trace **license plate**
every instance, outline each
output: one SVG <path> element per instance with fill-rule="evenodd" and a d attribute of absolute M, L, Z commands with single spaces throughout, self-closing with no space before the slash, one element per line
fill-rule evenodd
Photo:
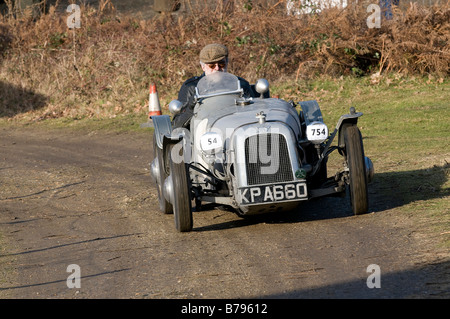
<path fill-rule="evenodd" d="M 263 185 L 258 185 L 247 187 L 238 188 L 240 192 L 241 198 L 241 205 L 262 204 L 267 203 L 300 200 L 307 198 L 307 192 L 306 183 L 302 182 L 293 182 L 291 183 L 283 183 Z"/>

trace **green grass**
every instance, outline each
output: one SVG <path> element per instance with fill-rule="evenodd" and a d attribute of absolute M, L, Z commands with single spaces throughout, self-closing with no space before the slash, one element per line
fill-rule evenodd
<path fill-rule="evenodd" d="M 298 101 L 315 99 L 319 102 L 325 122 L 332 131 L 341 115 L 349 112 L 349 107 L 353 106 L 364 114 L 359 120 L 358 125 L 363 135 L 366 154 L 372 158 L 377 167 L 377 172 L 408 170 L 412 168 L 426 168 L 435 165 L 443 167 L 450 159 L 450 79 L 403 77 L 396 75 L 383 76 L 375 85 L 370 78 L 347 77 L 338 79 L 324 77 L 308 81 L 293 81 L 285 80 L 271 84 L 271 93 L 283 99 Z M 121 132 L 128 131 L 138 132 L 144 130 L 139 126 L 147 121 L 147 111 L 142 107 L 140 113 L 132 113 L 91 117 L 61 118 L 33 121 L 29 119 L 39 118 L 38 110 L 12 119 L 0 118 L 0 127 L 12 125 L 23 127 L 34 126 L 52 129 L 64 128 L 83 131 L 104 130 Z M 168 114 L 167 106 L 169 101 L 177 96 L 175 90 L 172 96 L 159 96 L 163 113 Z"/>
<path fill-rule="evenodd" d="M 300 100 L 316 99 L 319 103 L 326 123 L 332 129 L 341 115 L 348 112 L 350 106 L 354 106 L 356 110 L 364 113 L 359 122 L 360 129 L 367 140 L 368 148 L 378 150 L 383 154 L 390 152 L 399 154 L 389 154 L 395 158 L 404 157 L 405 153 L 415 158 L 414 153 L 421 153 L 431 152 L 442 153 L 450 142 L 450 84 L 449 79 L 441 79 L 431 80 L 427 78 L 396 78 L 392 76 L 383 78 L 378 84 L 371 84 L 371 78 L 357 78 L 333 79 L 327 78 L 306 83 L 295 84 L 295 85 L 284 83 L 277 87 L 272 89 L 273 93 L 285 99 Z"/>
<path fill-rule="evenodd" d="M 134 113 L 125 115 L 120 115 L 120 114 L 113 118 L 108 117 L 100 118 L 83 117 L 79 118 L 65 118 L 47 119 L 39 121 L 30 121 L 26 119 L 18 119 L 14 120 L 0 119 L 0 128 L 13 127 L 26 129 L 28 127 L 33 127 L 54 130 L 62 129 L 87 132 L 96 131 L 110 131 L 119 133 L 124 132 L 140 132 L 145 130 L 149 130 L 149 128 L 142 128 L 141 124 L 148 122 L 147 114 L 136 114 Z"/>
<path fill-rule="evenodd" d="M 375 169 L 375 180 L 370 186 L 371 193 L 385 200 L 388 207 L 401 216 L 413 216 L 416 225 L 423 225 L 423 233 L 439 237 L 441 248 L 450 249 L 450 179 L 450 79 L 416 78 L 404 78 L 392 75 L 383 78 L 377 83 L 372 83 L 370 78 L 350 78 L 336 79 L 327 78 L 303 83 L 282 83 L 277 87 L 272 87 L 272 92 L 283 98 L 296 101 L 314 99 L 318 100 L 325 122 L 332 131 L 340 116 L 349 111 L 349 107 L 353 106 L 364 114 L 358 122 L 364 141 L 365 154 L 372 159 Z M 340 167 L 341 157 L 333 153 L 328 166 L 333 168 Z M 398 202 L 394 205 L 388 202 Z"/>
<path fill-rule="evenodd" d="M 405 154 L 411 157 L 418 157 L 413 154 L 434 153 L 438 154 L 443 152 L 450 144 L 450 79 L 409 78 L 396 75 L 383 76 L 375 85 L 370 78 L 347 77 L 338 79 L 323 77 L 308 81 L 301 81 L 284 80 L 271 84 L 271 93 L 283 99 L 298 101 L 316 99 L 319 103 L 326 123 L 332 130 L 342 114 L 348 113 L 350 106 L 354 106 L 356 110 L 364 113 L 359 122 L 359 126 L 368 145 L 368 150 L 377 154 L 377 150 L 384 154 L 388 153 L 393 158 L 401 158 Z M 141 108 L 139 113 L 128 113 L 106 114 L 95 117 L 88 116 L 84 117 L 47 119 L 42 121 L 31 120 L 39 117 L 39 110 L 10 119 L 6 118 L 0 118 L 0 126 L 16 125 L 30 126 L 42 126 L 50 128 L 63 128 L 101 130 L 134 131 L 140 131 L 140 124 L 147 121 L 146 108 Z M 159 96 L 163 113 L 168 114 L 167 106 L 169 101 L 176 96 L 176 91 L 170 90 L 174 96 Z"/>

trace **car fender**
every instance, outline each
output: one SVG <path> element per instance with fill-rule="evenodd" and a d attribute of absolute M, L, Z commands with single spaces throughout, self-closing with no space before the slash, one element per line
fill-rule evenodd
<path fill-rule="evenodd" d="M 191 152 L 190 145 L 190 137 L 189 130 L 182 128 L 177 128 L 173 129 L 171 123 L 170 116 L 166 115 L 161 115 L 159 116 L 153 116 L 152 118 L 154 126 L 157 146 L 162 150 L 163 157 L 163 161 L 168 164 L 169 158 L 172 153 L 177 154 L 176 150 L 169 152 L 168 149 L 172 144 L 176 144 L 182 140 L 184 142 L 180 144 L 183 148 L 184 158 L 179 158 L 175 156 L 171 156 L 174 161 L 184 160 L 186 163 L 190 161 Z M 166 169 L 170 165 L 162 165 Z M 166 171 L 167 174 L 171 173 Z"/>
<path fill-rule="evenodd" d="M 344 136 L 345 131 L 348 126 L 356 125 L 359 117 L 360 117 L 364 114 L 361 112 L 356 112 L 353 106 L 350 108 L 350 112 L 349 114 L 345 114 L 341 116 L 336 126 L 335 132 L 339 132 L 338 139 L 338 145 L 341 149 L 345 147 Z"/>
<path fill-rule="evenodd" d="M 166 135 L 170 136 L 172 132 L 172 127 L 171 123 L 170 116 L 166 115 L 160 115 L 158 116 L 152 116 L 152 120 L 154 125 L 154 133 L 156 137 L 157 146 L 161 149 L 163 149 L 163 137 Z"/>

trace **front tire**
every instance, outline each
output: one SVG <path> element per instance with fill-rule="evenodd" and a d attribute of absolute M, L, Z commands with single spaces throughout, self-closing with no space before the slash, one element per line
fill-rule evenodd
<path fill-rule="evenodd" d="M 367 179 L 365 169 L 365 161 L 363 145 L 361 133 L 356 125 L 352 125 L 347 127 L 344 133 L 344 137 L 347 163 L 349 170 L 349 179 L 350 199 L 353 213 L 357 215 L 365 213 L 368 211 L 368 190 Z"/>
<path fill-rule="evenodd" d="M 180 148 L 180 152 L 176 154 L 177 158 L 173 159 L 171 153 L 170 168 L 170 175 L 172 179 L 174 196 L 173 200 L 174 216 L 176 229 L 180 232 L 188 232 L 192 230 L 193 226 L 192 210 L 188 170 L 183 158 L 183 148 L 181 144 L 176 144 L 173 148 Z"/>

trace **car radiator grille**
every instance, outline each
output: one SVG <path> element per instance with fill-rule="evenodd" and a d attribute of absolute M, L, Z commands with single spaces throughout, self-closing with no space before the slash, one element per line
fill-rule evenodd
<path fill-rule="evenodd" d="M 292 181 L 293 177 L 288 149 L 285 137 L 281 134 L 275 134 L 259 134 L 248 137 L 245 141 L 245 153 L 246 161 L 247 183 L 249 185 L 255 185 L 288 181 Z"/>

